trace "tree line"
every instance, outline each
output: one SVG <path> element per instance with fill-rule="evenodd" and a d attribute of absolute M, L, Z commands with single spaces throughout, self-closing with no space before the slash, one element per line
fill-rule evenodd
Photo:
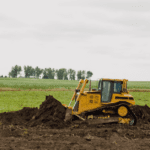
<path fill-rule="evenodd" d="M 68 70 L 64 68 L 56 69 L 48 68 L 42 69 L 38 67 L 34 68 L 31 66 L 24 66 L 24 70 L 25 78 L 29 78 L 31 76 L 36 76 L 34 77 L 39 78 L 39 77 L 43 72 L 43 77 L 41 78 L 46 79 L 54 79 L 55 75 L 57 78 L 57 79 L 62 80 L 75 80 L 75 76 L 77 75 L 77 80 L 83 79 L 87 78 L 88 80 L 91 76 L 92 78 L 93 73 L 90 71 L 80 70 L 76 72 L 76 71 L 72 69 L 68 69 Z M 15 65 L 17 66 L 12 67 L 11 71 L 9 73 L 9 77 L 15 78 L 19 75 L 22 70 L 21 66 Z"/>

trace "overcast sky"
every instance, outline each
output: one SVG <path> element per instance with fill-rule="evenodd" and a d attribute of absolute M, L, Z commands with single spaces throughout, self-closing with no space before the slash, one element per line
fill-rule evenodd
<path fill-rule="evenodd" d="M 0 2 L 0 71 L 0 75 L 7 76 L 12 67 L 13 66 L 18 65 L 22 67 L 28 65 L 34 68 L 37 66 L 43 69 L 46 68 L 53 68 L 57 69 L 64 68 L 68 69 L 71 68 L 77 71 L 79 70 L 92 71 L 93 75 L 92 79 L 95 80 L 99 78 L 112 78 L 127 79 L 130 81 L 150 81 L 150 4 L 150 0 L 70 0 L 22 0 L 4 0 Z"/>

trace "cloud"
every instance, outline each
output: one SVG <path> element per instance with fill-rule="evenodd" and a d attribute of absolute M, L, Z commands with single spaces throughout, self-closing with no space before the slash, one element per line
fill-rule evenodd
<path fill-rule="evenodd" d="M 5 55 L 9 54 L 10 62 L 19 63 L 22 65 L 29 65 L 33 66 L 42 64 L 45 67 L 50 67 L 51 65 L 55 68 L 65 67 L 66 68 L 71 67 L 81 69 L 88 68 L 86 70 L 93 69 L 94 75 L 97 68 L 96 64 L 102 67 L 104 73 L 106 68 L 113 69 L 106 73 L 112 76 L 112 72 L 117 73 L 118 69 L 113 67 L 116 66 L 124 69 L 120 74 L 121 77 L 128 70 L 129 74 L 136 75 L 132 69 L 129 72 L 128 68 L 134 68 L 138 71 L 149 67 L 150 46 L 149 41 L 150 30 L 149 28 L 150 24 L 149 20 L 150 16 L 149 4 L 146 0 L 141 1 L 131 0 L 122 1 L 116 0 L 112 1 L 86 0 L 78 1 L 74 0 L 38 1 L 29 1 L 27 0 L 23 2 L 15 0 L 7 2 L 3 1 L 3 5 L 0 5 L 0 43 L 1 41 L 0 49 L 3 49 Z M 18 55 L 24 55 L 24 57 L 17 58 Z M 3 63 L 5 56 L 0 61 Z M 56 57 L 60 61 L 56 63 Z M 84 64 L 82 66 L 78 63 Z"/>
<path fill-rule="evenodd" d="M 31 29 L 23 29 L 23 31 L 19 30 L 9 34 L 7 32 L 4 36 L 4 32 L 2 37 L 9 37 L 20 36 L 26 34 L 23 32 L 31 33 L 27 35 L 40 40 L 51 40 L 60 39 L 77 40 L 82 38 L 84 40 L 96 35 L 119 35 L 124 34 L 132 36 L 142 36 L 148 37 L 149 33 L 149 22 L 147 21 L 147 17 L 143 17 L 147 14 L 144 12 L 134 11 L 126 9 L 133 3 L 136 1 L 127 1 L 123 2 L 117 1 L 110 2 L 100 1 L 102 2 L 96 0 L 92 1 L 86 0 L 88 1 L 57 1 L 53 3 L 46 1 L 42 5 L 38 0 L 34 8 L 34 12 L 32 9 L 33 3 L 28 7 L 28 3 L 19 3 L 20 7 L 17 7 L 15 11 L 11 13 L 17 18 L 15 19 L 10 18 L 6 17 L 4 22 L 0 24 L 6 27 L 17 28 L 25 24 L 20 23 L 25 22 L 27 28 Z M 38 11 L 40 6 L 40 9 L 43 11 Z M 22 21 L 16 21 L 20 19 Z M 17 12 L 20 11 L 20 14 Z M 23 9 L 23 5 L 25 6 Z"/>
<path fill-rule="evenodd" d="M 78 2 L 75 0 L 69 1 L 69 0 L 63 3 L 62 4 L 62 5 L 75 6 L 87 7 L 94 8 L 104 8 L 115 11 L 143 11 L 147 12 L 145 11 L 150 11 L 149 8 L 149 1 L 145 0 L 138 1 L 136 0 L 126 0 L 122 1 L 118 0 L 108 1 L 104 0 L 98 1 L 100 0 L 83 0 L 79 2 Z"/>
<path fill-rule="evenodd" d="M 21 35 L 26 36 L 28 34 L 26 29 L 27 27 L 27 25 L 26 24 L 11 17 L 9 17 L 5 15 L 0 14 L 0 38 L 3 39 L 18 39 L 16 38 L 21 39 L 19 38 L 23 36 Z"/>
<path fill-rule="evenodd" d="M 26 24 L 21 22 L 22 21 L 18 21 L 17 19 L 15 19 L 12 17 L 7 16 L 1 13 L 0 14 L 0 28 L 17 28 L 26 26 Z"/>

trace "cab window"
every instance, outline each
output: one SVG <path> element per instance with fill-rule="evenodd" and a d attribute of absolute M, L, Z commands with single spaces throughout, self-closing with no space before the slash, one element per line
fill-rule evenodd
<path fill-rule="evenodd" d="M 101 81 L 99 81 L 98 86 L 98 90 L 101 90 Z"/>
<path fill-rule="evenodd" d="M 122 88 L 122 86 L 121 82 L 114 82 L 114 92 L 116 93 L 120 93 Z"/>

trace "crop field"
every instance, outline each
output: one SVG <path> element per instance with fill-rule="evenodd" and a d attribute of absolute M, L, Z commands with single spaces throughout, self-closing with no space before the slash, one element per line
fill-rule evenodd
<path fill-rule="evenodd" d="M 10 78 L 0 78 L 0 89 L 4 89 L 0 91 L 0 112 L 4 112 L 15 111 L 22 109 L 24 107 L 37 107 L 39 108 L 41 103 L 45 100 L 45 96 L 48 95 L 52 95 L 63 104 L 67 104 L 68 105 L 73 95 L 74 91 L 74 90 L 77 86 L 79 82 L 80 81 L 69 81 L 63 80 L 43 79 L 34 79 Z M 142 106 L 146 104 L 150 107 L 150 92 L 130 92 L 131 95 L 133 95 L 137 105 L 142 105 Z M 128 89 L 150 89 L 150 82 L 134 82 L 129 81 L 127 85 Z M 91 82 L 92 86 L 92 88 L 97 88 L 98 83 L 98 79 L 97 81 L 93 81 Z M 90 83 L 88 83 L 85 90 L 88 90 L 89 84 Z M 71 106 L 73 106 L 74 102 L 73 101 Z M 20 91 L 16 90 L 20 89 Z"/>
<path fill-rule="evenodd" d="M 29 89 L 51 89 L 60 88 L 71 89 L 75 89 L 77 86 L 79 82 L 80 81 L 72 80 L 64 80 L 46 79 L 41 79 L 23 78 L 0 78 L 0 87 L 6 87 L 19 89 L 19 88 L 24 90 Z M 128 89 L 150 89 L 150 81 L 128 81 L 127 84 Z M 97 88 L 98 84 L 98 80 L 90 82 L 92 83 L 92 88 Z M 86 86 L 87 89 L 89 86 L 89 82 Z"/>
<path fill-rule="evenodd" d="M 24 90 L 29 89 L 49 89 L 62 88 L 69 89 L 74 88 L 72 89 L 76 88 L 79 82 L 79 81 L 62 80 L 48 79 L 32 79 L 28 78 L 30 79 L 22 78 L 10 78 L 4 79 L 0 78 L 0 87 L 6 87 L 19 89 L 19 88 Z M 98 81 L 96 82 L 95 81 L 93 85 L 95 85 L 95 87 L 97 82 L 98 85 Z M 87 86 L 88 88 L 88 85 Z"/>

